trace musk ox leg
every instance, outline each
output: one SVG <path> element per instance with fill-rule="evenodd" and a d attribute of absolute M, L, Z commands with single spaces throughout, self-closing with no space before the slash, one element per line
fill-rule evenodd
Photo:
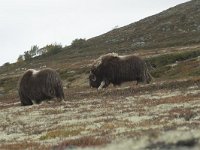
<path fill-rule="evenodd" d="M 149 73 L 147 69 L 146 71 L 145 69 L 144 74 L 142 79 L 144 83 L 149 84 L 152 79 L 152 77 L 150 73 Z"/>
<path fill-rule="evenodd" d="M 152 80 L 153 78 L 149 72 L 148 72 L 146 76 L 147 76 L 146 79 L 147 77 L 146 81 L 148 85 Z"/>
<path fill-rule="evenodd" d="M 21 104 L 22 106 L 33 105 L 32 100 L 31 102 L 31 98 L 30 100 L 20 89 L 19 94 L 19 95 L 21 102 Z"/>
<path fill-rule="evenodd" d="M 102 90 L 100 89 L 105 88 L 109 85 L 109 81 L 107 80 L 103 80 L 98 88 L 98 90 Z"/>
<path fill-rule="evenodd" d="M 99 87 L 98 86 L 98 90 L 101 90 L 105 85 L 105 81 L 102 81 Z"/>
<path fill-rule="evenodd" d="M 136 84 L 137 85 L 142 82 L 143 82 L 143 81 L 142 77 L 140 77 L 135 80 L 137 81 Z"/>
<path fill-rule="evenodd" d="M 28 99 L 24 100 L 21 100 L 21 105 L 24 106 L 33 105 L 32 101 Z"/>
<path fill-rule="evenodd" d="M 33 100 L 33 103 L 35 104 L 39 104 L 43 101 L 40 99 L 36 100 Z"/>
<path fill-rule="evenodd" d="M 33 102 L 28 98 L 20 95 L 21 105 L 24 106 L 33 105 Z"/>
<path fill-rule="evenodd" d="M 58 86 L 55 90 L 56 98 L 62 100 L 60 101 L 64 100 L 64 92 L 62 87 L 60 86 Z"/>

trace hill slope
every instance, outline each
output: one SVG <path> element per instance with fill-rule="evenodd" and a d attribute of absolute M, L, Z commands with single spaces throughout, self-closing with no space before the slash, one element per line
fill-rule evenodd
<path fill-rule="evenodd" d="M 200 111 L 200 55 L 199 28 L 200 24 L 199 17 L 199 0 L 195 0 L 182 4 L 158 14 L 121 28 L 113 30 L 103 35 L 87 40 L 84 46 L 78 47 L 69 46 L 64 48 L 60 53 L 50 56 L 40 56 L 24 62 L 7 65 L 0 68 L 0 129 L 0 149 L 53 149 L 57 150 L 72 149 L 76 150 L 84 148 L 89 150 L 94 149 L 138 149 L 157 150 L 170 149 L 176 150 L 185 149 L 190 149 L 194 150 L 200 148 L 200 119 L 199 115 Z M 119 87 L 109 87 L 105 90 L 99 91 L 92 89 L 88 86 L 88 74 L 92 61 L 104 53 L 114 51 L 123 54 L 133 53 L 140 56 L 145 59 L 154 78 L 153 82 L 147 85 L 136 85 L 132 82 L 126 83 Z M 40 68 L 50 67 L 55 69 L 59 72 L 64 83 L 65 93 L 65 102 L 60 103 L 55 100 L 36 105 L 24 107 L 20 106 L 20 101 L 17 92 L 17 82 L 22 73 L 29 68 L 42 69 Z"/>
<path fill-rule="evenodd" d="M 125 52 L 123 51 L 145 48 L 156 48 L 174 46 L 198 43 L 200 42 L 200 1 L 196 0 L 192 0 L 192 1 L 176 6 L 160 13 L 141 20 L 137 22 L 111 31 L 103 35 L 88 40 L 90 46 L 94 49 L 98 44 L 98 49 L 101 50 L 107 49 L 106 50 Z"/>
<path fill-rule="evenodd" d="M 111 31 L 103 35 L 86 40 L 85 46 L 77 47 L 67 46 L 60 53 L 47 57 L 41 57 L 33 58 L 32 60 L 1 67 L 0 70 L 0 93 L 2 88 L 8 91 L 16 88 L 16 84 L 19 77 L 27 68 L 34 68 L 38 69 L 44 66 L 57 69 L 61 74 L 61 76 L 64 81 L 66 86 L 73 84 L 74 86 L 87 85 L 87 75 L 89 67 L 93 60 L 103 53 L 114 52 L 118 52 L 122 54 L 133 53 L 142 57 L 146 58 L 154 56 L 157 56 L 157 60 L 162 59 L 167 54 L 171 54 L 175 53 L 176 57 L 180 52 L 184 53 L 176 58 L 167 58 L 174 60 L 161 65 L 156 63 L 157 67 L 154 71 L 157 78 L 165 77 L 166 78 L 173 78 L 173 76 L 185 76 L 186 72 L 184 70 L 190 68 L 189 69 L 187 74 L 190 75 L 192 74 L 199 75 L 198 64 L 199 64 L 200 38 L 200 1 L 196 0 L 192 0 L 192 1 L 176 6 L 160 13 L 141 20 L 137 22 Z M 176 61 L 187 61 L 185 63 L 190 62 L 187 68 L 180 62 L 178 67 L 169 68 L 169 65 L 176 65 Z M 180 59 L 181 55 L 185 55 L 189 51 L 196 51 L 194 56 L 189 54 L 190 57 L 185 57 Z M 158 75 L 157 72 L 162 73 L 163 69 L 166 73 L 165 76 Z M 172 73 L 168 77 L 168 71 Z M 157 63 L 161 63 L 161 61 L 156 61 Z M 195 59 L 191 63 L 191 59 Z M 152 62 L 150 59 L 150 65 Z M 179 69 L 179 71 L 175 70 Z"/>

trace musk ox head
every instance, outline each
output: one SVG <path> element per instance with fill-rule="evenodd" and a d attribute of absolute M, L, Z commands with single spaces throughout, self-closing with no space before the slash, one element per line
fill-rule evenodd
<path fill-rule="evenodd" d="M 100 87 L 100 86 L 102 83 L 104 77 L 105 69 L 105 63 L 106 65 L 107 61 L 110 61 L 110 59 L 118 57 L 118 54 L 116 53 L 110 53 L 100 56 L 97 60 L 96 59 L 92 65 L 89 76 L 89 81 L 90 87 L 96 88 Z"/>
<path fill-rule="evenodd" d="M 51 99 L 55 97 L 61 100 L 64 99 L 64 95 L 63 88 L 60 76 L 59 75 L 55 70 L 48 68 L 45 69 L 37 71 L 33 69 L 30 69 L 25 72 L 21 78 L 19 82 L 19 87 L 18 91 L 22 106 L 23 105 L 31 105 L 34 103 L 32 102 L 38 103 L 42 102 L 40 101 Z"/>
<path fill-rule="evenodd" d="M 98 88 L 100 86 L 101 82 L 102 81 L 100 77 L 96 76 L 93 72 L 92 74 L 92 71 L 90 71 L 89 78 L 89 83 L 90 87 Z"/>

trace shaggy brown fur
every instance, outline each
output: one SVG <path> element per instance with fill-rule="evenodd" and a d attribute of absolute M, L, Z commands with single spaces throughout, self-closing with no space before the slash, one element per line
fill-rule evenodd
<path fill-rule="evenodd" d="M 149 73 L 145 62 L 140 58 L 136 56 L 132 55 L 122 56 L 118 56 L 118 54 L 114 53 L 110 53 L 100 57 L 96 60 L 92 66 L 89 77 L 90 86 L 93 87 L 98 88 L 101 84 L 103 82 L 106 84 L 102 87 L 104 88 L 108 86 L 111 82 L 114 85 L 119 85 L 124 82 L 129 81 L 134 81 L 148 83 L 151 81 L 151 77 L 150 73 Z"/>
<path fill-rule="evenodd" d="M 23 105 L 31 105 L 34 103 L 32 102 L 33 100 L 37 103 L 41 103 L 40 102 L 47 99 L 51 99 L 55 97 L 62 100 L 63 98 L 64 100 L 64 95 L 63 88 L 62 84 L 61 79 L 58 73 L 52 69 L 47 68 L 47 69 L 42 70 L 38 71 L 31 69 L 27 70 L 23 75 L 19 82 L 19 88 L 18 92 L 20 97 L 21 103 Z"/>

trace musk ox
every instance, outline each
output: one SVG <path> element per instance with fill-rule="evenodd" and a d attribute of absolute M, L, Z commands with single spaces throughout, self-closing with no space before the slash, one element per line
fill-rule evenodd
<path fill-rule="evenodd" d="M 55 70 L 48 68 L 38 71 L 34 70 L 35 69 L 30 69 L 25 72 L 21 78 L 19 82 L 19 87 L 18 91 L 21 102 L 21 105 L 25 106 L 27 105 L 31 105 L 34 103 L 33 102 L 38 104 L 42 101 L 51 99 L 55 97 L 58 99 L 62 100 L 64 99 L 64 95 L 63 88 L 60 76 L 59 75 Z"/>
<path fill-rule="evenodd" d="M 138 57 L 133 55 L 121 56 L 120 56 L 116 53 L 108 53 L 108 54 L 101 56 L 96 60 L 94 62 L 91 68 L 89 76 L 89 83 L 91 87 L 98 88 L 98 89 L 105 88 L 111 83 L 115 86 L 115 85 L 119 85 L 124 82 L 129 81 L 137 81 L 137 85 L 140 82 L 149 83 L 152 79 L 150 74 L 147 68 L 145 61 Z"/>

